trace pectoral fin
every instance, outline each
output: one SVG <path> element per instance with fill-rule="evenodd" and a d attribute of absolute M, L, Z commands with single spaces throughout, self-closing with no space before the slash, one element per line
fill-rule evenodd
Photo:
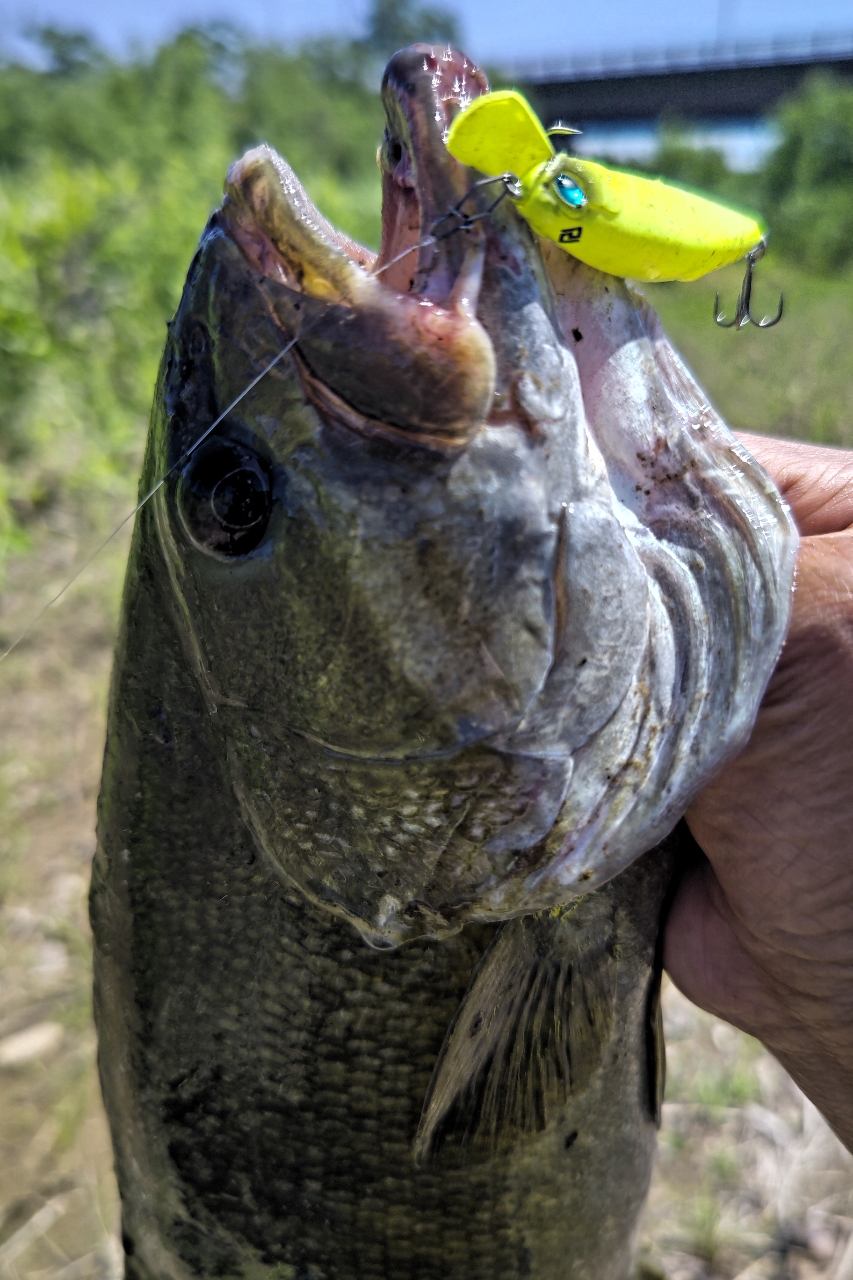
<path fill-rule="evenodd" d="M 608 903 L 591 923 L 586 899 L 582 924 L 573 908 L 509 921 L 502 926 L 481 962 L 446 1039 L 434 1071 L 415 1144 L 416 1159 L 420 1161 L 444 1145 L 497 1147 L 503 1142 L 543 1130 L 553 1114 L 587 1086 L 600 1063 L 612 1030 L 616 987 L 613 923 Z"/>
<path fill-rule="evenodd" d="M 460 162 L 491 176 L 510 171 L 522 176 L 554 155 L 553 147 L 541 123 L 523 97 L 514 90 L 501 90 L 477 98 L 455 118 L 450 128 L 446 144 L 449 151 Z"/>

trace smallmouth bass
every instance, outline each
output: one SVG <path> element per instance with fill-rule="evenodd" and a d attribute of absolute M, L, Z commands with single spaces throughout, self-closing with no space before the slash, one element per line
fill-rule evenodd
<path fill-rule="evenodd" d="M 656 935 L 672 869 L 675 825 L 694 795 L 746 738 L 787 626 L 796 534 L 775 488 L 711 410 L 643 304 L 621 283 L 539 242 L 507 200 L 470 228 L 440 239 L 426 233 L 473 185 L 441 140 L 461 97 L 486 91 L 486 80 L 461 53 L 416 46 L 394 56 L 384 74 L 383 241 L 377 257 L 336 232 L 312 206 L 286 161 L 262 146 L 231 168 L 224 202 L 204 230 L 164 352 L 142 482 L 145 491 L 186 453 L 282 349 L 294 344 L 140 511 L 130 558 L 112 690 L 91 901 L 100 1070 L 116 1155 L 128 1280 L 219 1276 L 292 1280 L 622 1279 L 628 1276 L 649 1175 L 663 1072 Z"/>

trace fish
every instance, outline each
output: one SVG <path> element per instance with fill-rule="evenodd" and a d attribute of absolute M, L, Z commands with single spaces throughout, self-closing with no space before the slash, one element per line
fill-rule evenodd
<path fill-rule="evenodd" d="M 680 819 L 692 798 L 745 741 L 786 632 L 797 543 L 790 515 L 769 478 L 726 428 L 668 343 L 648 305 L 626 285 L 541 242 L 507 199 L 495 204 L 445 148 L 444 135 L 463 101 L 489 91 L 485 77 L 461 51 L 417 44 L 394 55 L 383 74 L 382 241 L 375 255 L 334 229 L 311 203 L 288 163 L 264 144 L 235 162 L 194 257 L 163 353 L 141 483 L 145 495 L 133 533 L 113 672 L 91 893 L 99 1073 L 115 1151 L 127 1279 L 364 1280 L 628 1280 L 653 1160 L 664 1078 L 659 925 L 689 834 Z M 448 233 L 447 211 L 467 200 L 484 214 Z"/>

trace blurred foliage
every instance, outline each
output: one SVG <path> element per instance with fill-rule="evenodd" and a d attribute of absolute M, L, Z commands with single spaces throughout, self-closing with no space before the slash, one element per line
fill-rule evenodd
<path fill-rule="evenodd" d="M 774 231 L 781 249 L 805 267 L 822 274 L 830 274 L 853 261 L 853 87 L 821 75 L 811 80 L 802 94 L 782 107 L 779 117 L 783 140 L 769 161 L 764 171 L 765 209 L 773 211 Z"/>
<path fill-rule="evenodd" d="M 670 179 L 685 186 L 716 195 L 733 204 L 756 207 L 756 183 L 754 174 L 733 171 L 728 168 L 723 152 L 715 148 L 694 145 L 685 126 L 677 121 L 666 121 L 662 129 L 658 149 L 645 168 L 650 172 Z"/>
<path fill-rule="evenodd" d="M 440 41 L 458 45 L 460 41 L 459 25 L 453 15 L 442 9 L 426 7 L 413 7 L 405 0 L 374 0 L 368 23 L 368 30 L 365 45 L 385 61 L 396 50 L 420 41 Z"/>
<path fill-rule="evenodd" d="M 118 61 L 82 35 L 47 27 L 30 34 L 39 49 L 36 64 L 0 60 L 0 562 L 10 548 L 26 545 L 28 524 L 72 504 L 76 516 L 102 526 L 101 507 L 130 499 L 167 317 L 173 313 L 198 234 L 217 203 L 228 164 L 247 147 L 266 140 L 287 156 L 317 204 L 335 224 L 371 246 L 378 241 L 380 187 L 374 161 L 383 121 L 375 85 L 386 53 L 414 38 L 454 39 L 458 34 L 450 14 L 406 0 L 374 0 L 363 38 L 349 41 L 324 40 L 293 50 L 249 41 L 227 24 L 187 30 L 150 53 Z M 778 113 L 782 142 L 760 175 L 732 174 L 717 151 L 693 148 L 675 126 L 665 129 L 653 170 L 736 202 L 760 205 L 774 231 L 774 246 L 811 272 L 836 272 L 853 257 L 853 90 L 825 79 L 814 81 Z M 837 435 L 833 406 L 822 435 Z M 689 330 L 692 302 L 686 297 L 682 309 Z"/>
<path fill-rule="evenodd" d="M 335 223 L 369 244 L 378 238 L 379 191 L 374 155 L 382 131 L 382 113 L 374 87 L 375 55 L 363 43 L 316 45 L 296 52 L 246 43 L 232 29 L 188 30 L 150 55 L 116 62 L 83 38 L 48 29 L 37 33 L 45 68 L 11 63 L 0 66 L 0 540 L 3 550 L 20 543 L 27 521 L 63 498 L 94 512 L 98 497 L 127 496 L 136 470 L 167 318 L 173 313 L 198 235 L 219 199 L 228 164 L 247 147 L 266 140 L 289 158 L 315 200 Z"/>
<path fill-rule="evenodd" d="M 675 283 L 643 286 L 665 327 L 707 394 L 732 428 L 810 440 L 826 444 L 853 447 L 853 414 L 850 407 L 853 382 L 853 272 L 850 268 L 829 279 L 801 269 L 773 249 L 756 271 L 753 305 L 755 315 L 774 314 L 781 292 L 785 297 L 785 317 L 778 326 L 763 331 L 751 326 L 740 331 L 718 328 L 712 319 L 717 291 L 725 314 L 732 315 L 744 273 L 740 262 L 690 284 Z"/>

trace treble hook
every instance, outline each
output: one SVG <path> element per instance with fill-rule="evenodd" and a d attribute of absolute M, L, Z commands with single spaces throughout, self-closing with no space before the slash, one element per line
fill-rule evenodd
<path fill-rule="evenodd" d="M 746 255 L 747 266 L 736 308 L 735 316 L 731 320 L 725 321 L 719 307 L 719 294 L 715 294 L 714 318 L 717 325 L 725 328 L 736 327 L 740 329 L 751 323 L 757 327 L 763 329 L 775 326 L 782 318 L 785 295 L 781 294 L 777 314 L 773 319 L 767 317 L 757 322 L 751 315 L 751 296 L 755 265 L 763 257 L 766 250 L 766 240 L 762 238 L 758 245 Z"/>

